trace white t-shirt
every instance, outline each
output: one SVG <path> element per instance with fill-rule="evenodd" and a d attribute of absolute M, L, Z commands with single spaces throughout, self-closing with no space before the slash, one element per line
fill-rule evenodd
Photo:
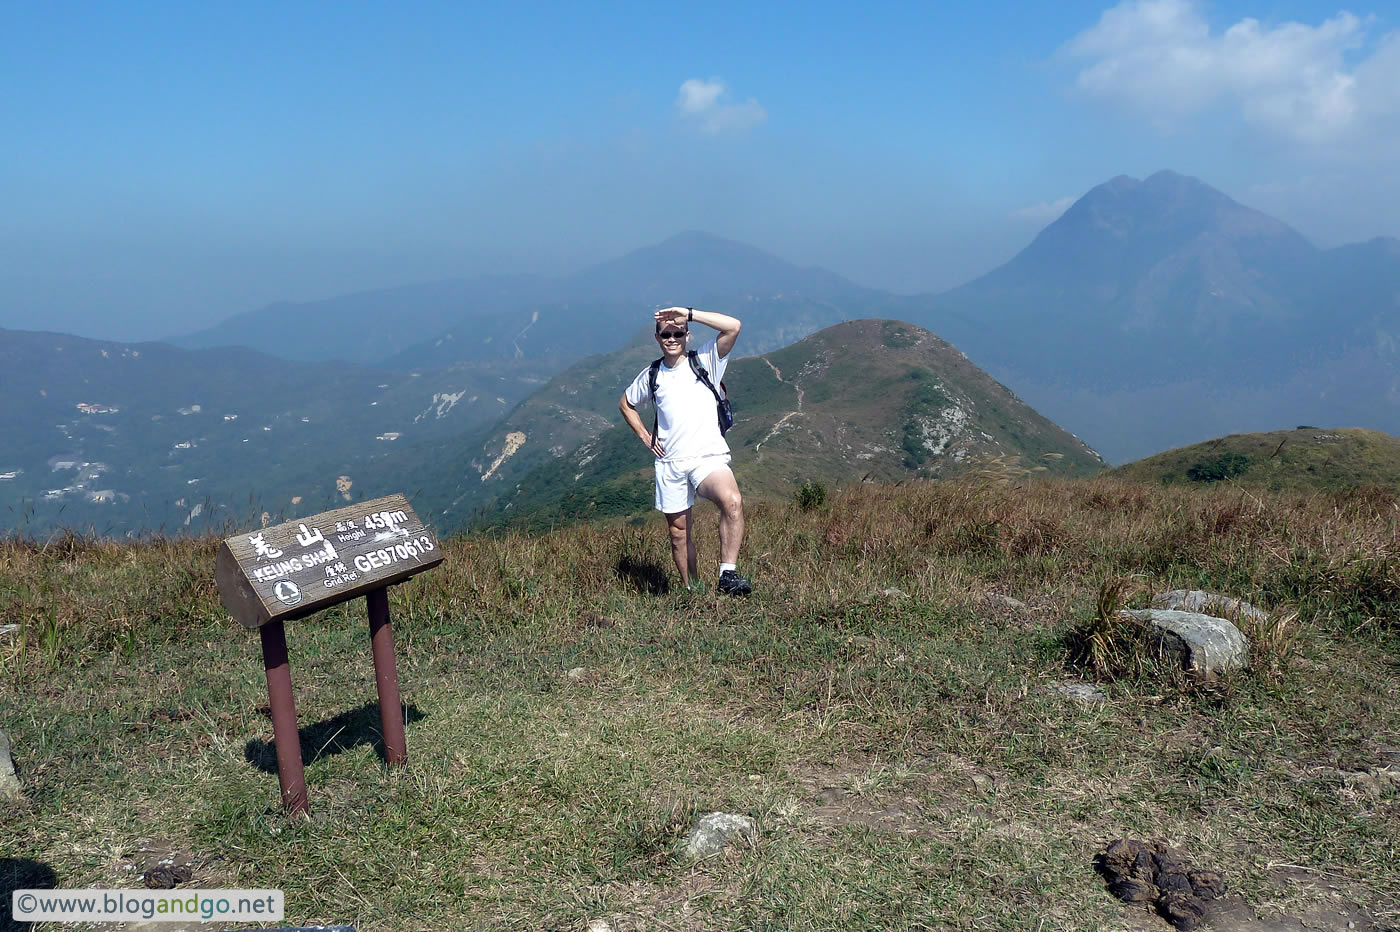
<path fill-rule="evenodd" d="M 729 448 L 718 426 L 716 397 L 695 374 L 683 355 L 673 369 L 662 363 L 658 371 L 656 397 L 658 438 L 665 452 L 663 461 L 673 461 L 695 457 L 730 453 Z M 718 354 L 716 337 L 699 348 L 697 360 L 705 369 L 717 391 L 726 369 L 726 359 Z M 650 401 L 649 366 L 635 378 L 626 391 L 625 398 L 635 409 Z"/>

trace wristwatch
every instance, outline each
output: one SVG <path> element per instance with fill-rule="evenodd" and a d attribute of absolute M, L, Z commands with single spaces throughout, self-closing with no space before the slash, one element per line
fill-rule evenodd
<path fill-rule="evenodd" d="M 692 307 L 687 307 L 688 315 L 687 322 L 693 322 L 694 308 Z"/>

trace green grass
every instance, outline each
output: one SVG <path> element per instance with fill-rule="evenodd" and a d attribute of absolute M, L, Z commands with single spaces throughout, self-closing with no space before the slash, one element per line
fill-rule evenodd
<path fill-rule="evenodd" d="M 1270 865 L 1295 864 L 1321 871 L 1385 923 L 1400 920 L 1400 799 L 1357 792 L 1337 774 L 1394 764 L 1400 713 L 1391 699 L 1400 684 L 1400 528 L 1392 511 L 1282 493 L 1243 498 L 1234 489 L 1149 488 L 1099 480 L 1032 484 L 917 483 L 838 490 L 820 507 L 754 505 L 742 562 L 758 589 L 749 601 L 646 591 L 647 573 L 671 572 L 660 522 L 447 540 L 444 565 L 390 591 L 411 754 L 405 771 L 388 770 L 376 751 L 373 675 L 363 603 L 347 604 L 287 628 L 314 816 L 299 824 L 280 814 L 276 776 L 255 764 L 271 734 L 257 636 L 227 620 L 212 585 L 214 542 L 0 544 L 0 621 L 24 624 L 23 636 L 0 636 L 0 704 L 30 798 L 3 811 L 6 855 L 48 864 L 63 887 L 131 886 L 149 851 L 172 846 L 197 861 L 196 887 L 275 887 L 287 892 L 287 923 L 352 922 L 362 929 L 483 928 L 576 929 L 601 916 L 616 929 L 1114 929 L 1137 915 L 1110 897 L 1092 869 L 1092 855 L 1113 837 L 1165 837 L 1225 876 L 1234 894 L 1268 912 L 1328 903 L 1321 892 L 1281 886 Z M 1127 577 L 1119 598 L 1130 603 L 1159 588 L 1206 585 L 1298 617 L 1259 645 L 1253 670 L 1207 686 L 1146 664 L 1099 678 L 1105 699 L 1084 704 L 1053 687 L 1095 673 L 1069 664 L 1068 636 L 1094 617 L 1107 581 Z M 758 842 L 690 867 L 670 857 L 671 846 L 703 812 L 747 813 L 760 823 Z M 714 559 L 712 513 L 702 512 L 702 564 Z"/>

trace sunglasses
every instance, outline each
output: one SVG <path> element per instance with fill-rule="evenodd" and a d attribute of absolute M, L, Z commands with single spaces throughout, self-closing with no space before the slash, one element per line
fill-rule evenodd
<path fill-rule="evenodd" d="M 664 340 L 669 339 L 682 340 L 686 337 L 687 331 L 665 331 L 657 334 L 658 338 Z"/>

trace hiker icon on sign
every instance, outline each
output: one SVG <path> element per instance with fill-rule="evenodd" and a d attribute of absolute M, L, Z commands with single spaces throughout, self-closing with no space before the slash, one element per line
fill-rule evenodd
<path fill-rule="evenodd" d="M 302 594 L 298 586 L 294 583 L 290 581 L 283 581 L 277 583 L 274 589 L 275 596 L 283 603 L 289 605 L 294 605 L 301 601 Z"/>

